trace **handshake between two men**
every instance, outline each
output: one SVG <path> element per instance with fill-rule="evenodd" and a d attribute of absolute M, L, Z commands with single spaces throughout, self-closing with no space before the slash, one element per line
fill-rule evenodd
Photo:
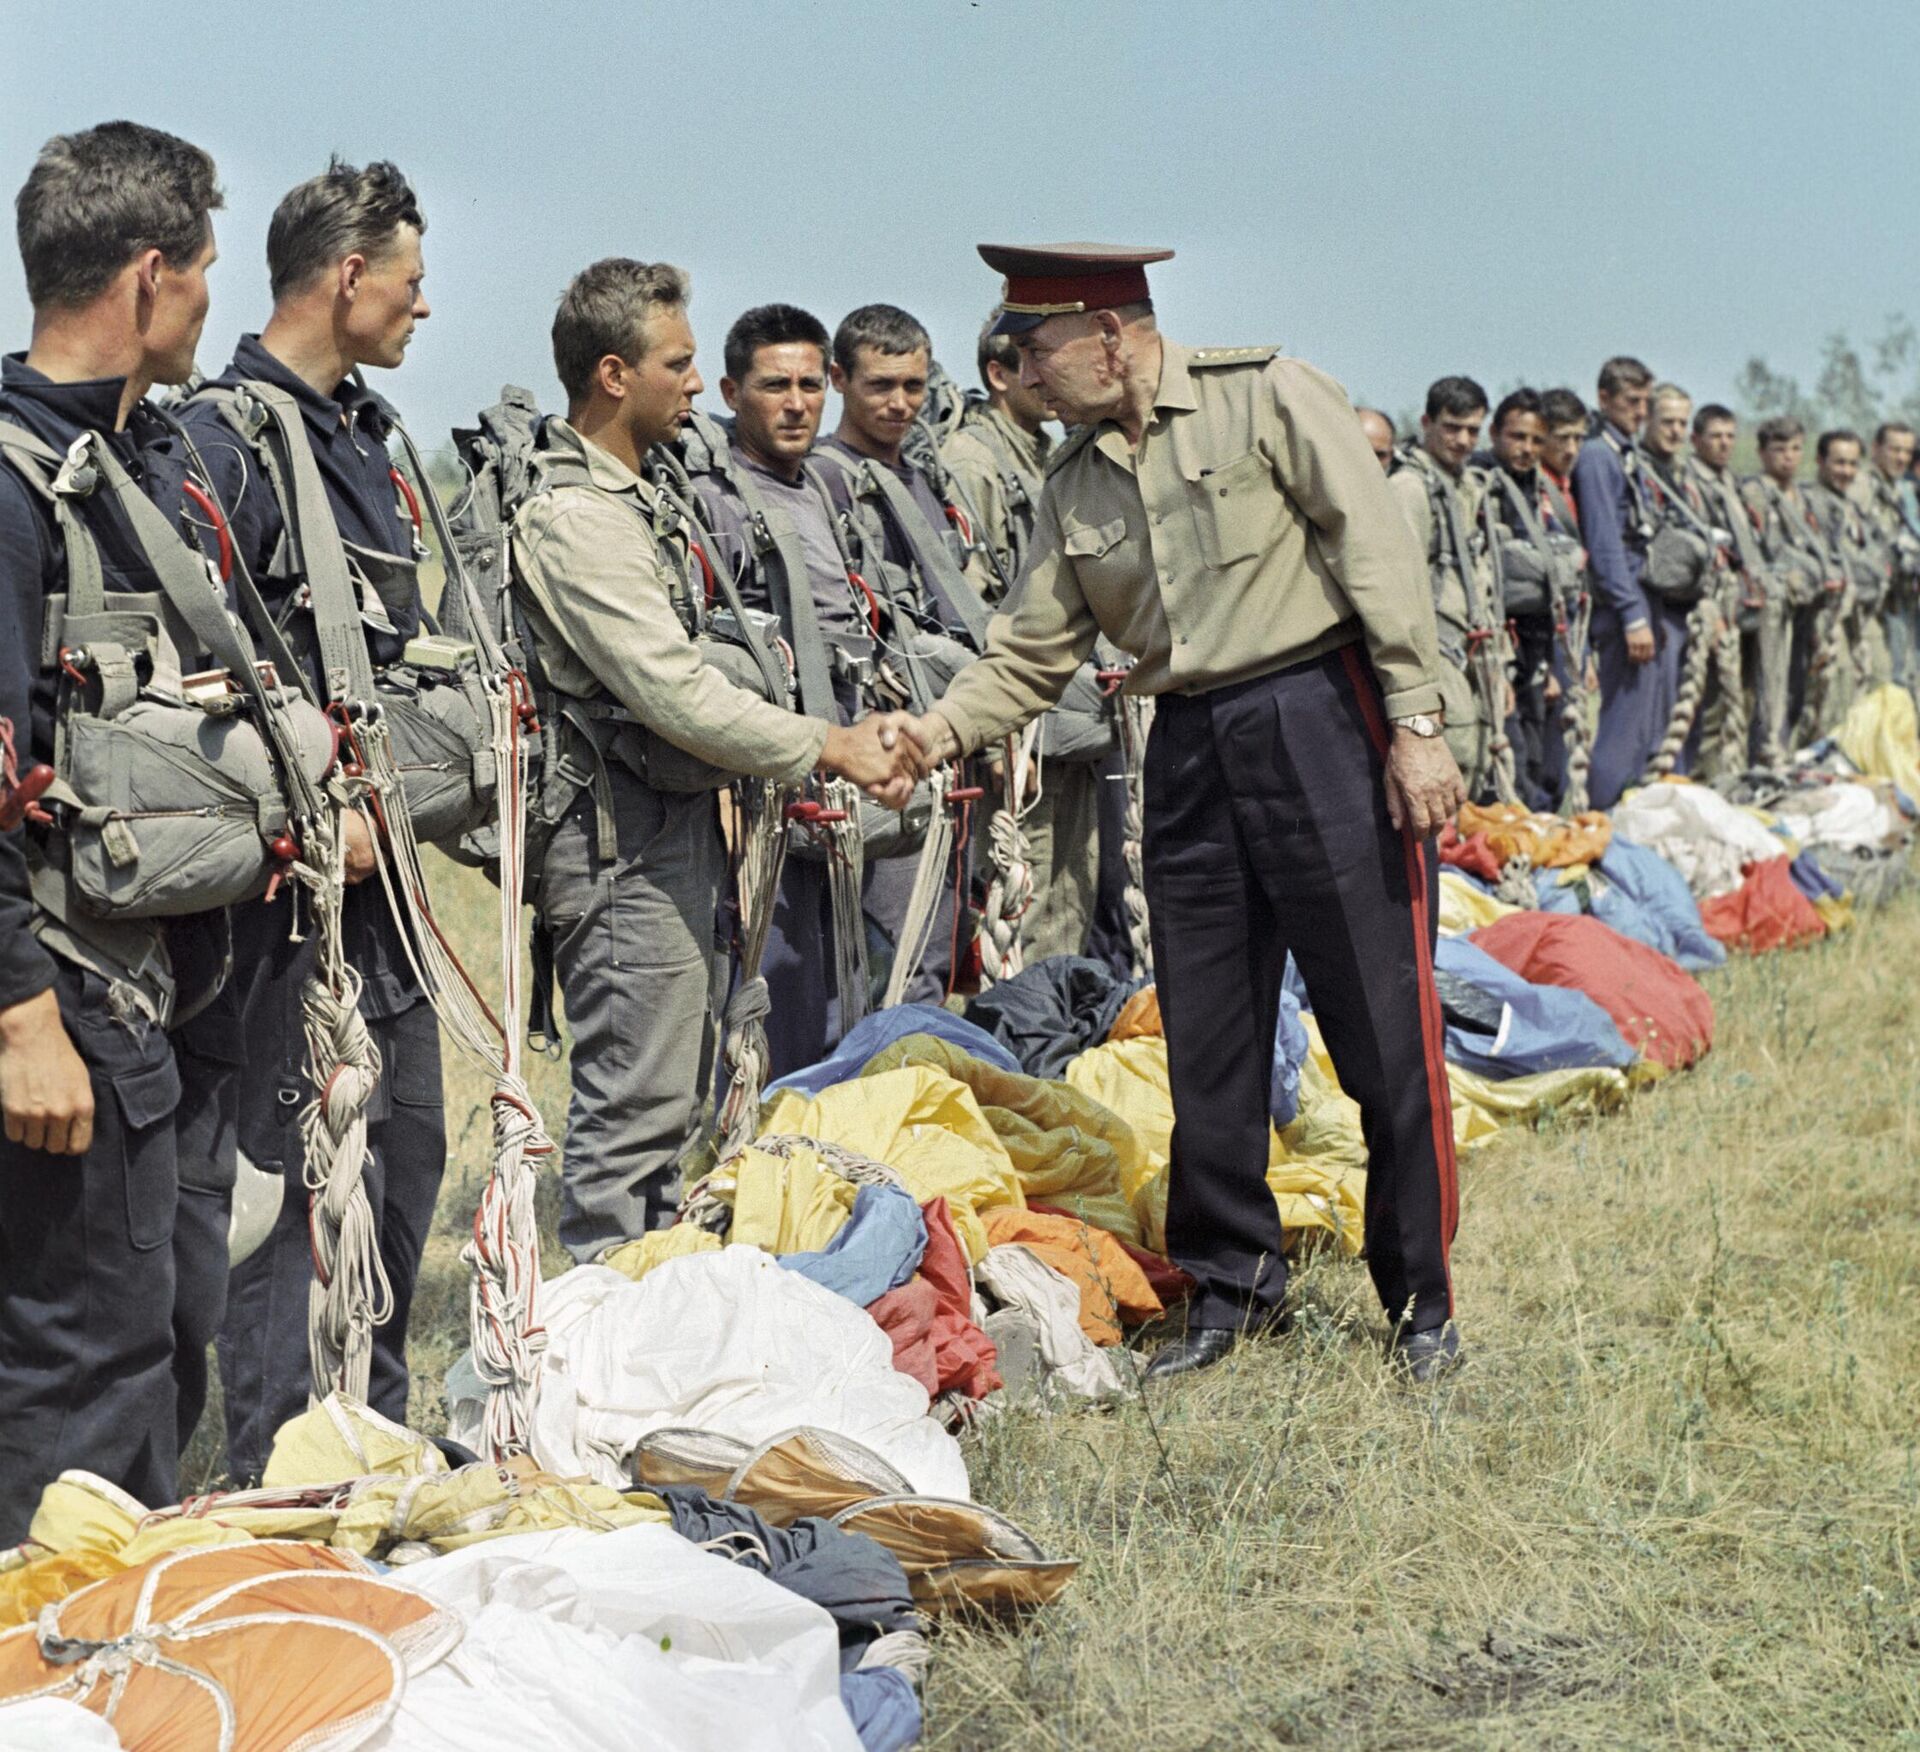
<path fill-rule="evenodd" d="M 917 784 L 937 765 L 960 754 L 959 741 L 945 719 L 936 711 L 921 716 L 899 711 L 874 714 L 851 726 L 830 726 L 818 766 L 861 786 L 866 795 L 888 808 L 905 809 Z"/>

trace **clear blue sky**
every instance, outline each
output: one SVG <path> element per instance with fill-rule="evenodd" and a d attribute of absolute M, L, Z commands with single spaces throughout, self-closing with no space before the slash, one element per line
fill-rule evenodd
<path fill-rule="evenodd" d="M 1177 247 L 1155 280 L 1163 325 L 1192 344 L 1275 342 L 1334 371 L 1357 397 L 1404 409 L 1442 372 L 1589 389 L 1600 358 L 1629 350 L 1702 396 L 1726 394 L 1748 353 L 1809 375 L 1823 334 L 1842 326 L 1862 340 L 1893 310 L 1919 312 L 1920 4 L 1858 0 L 1842 12 L 1781 0 L 1553 5 L 1510 0 L 1306 5 L 1128 0 L 709 0 L 537 3 L 79 5 L 0 2 L 0 178 L 15 188 L 46 135 L 122 114 L 183 133 L 215 153 L 228 197 L 203 366 L 214 368 L 265 313 L 264 231 L 278 195 L 339 153 L 398 160 L 423 194 L 432 319 L 387 389 L 431 443 L 511 380 L 556 397 L 545 340 L 554 300 L 572 271 L 605 253 L 671 260 L 692 270 L 702 369 L 717 384 L 724 328 L 748 304 L 776 298 L 807 304 L 827 322 L 872 299 L 920 314 L 945 361 L 969 376 L 972 339 L 998 288 L 972 244 L 1082 237 Z M 24 345 L 28 309 L 12 259 L 0 278 L 0 345 Z"/>

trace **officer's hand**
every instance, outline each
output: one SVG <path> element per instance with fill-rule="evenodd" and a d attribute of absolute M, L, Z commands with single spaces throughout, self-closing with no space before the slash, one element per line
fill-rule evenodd
<path fill-rule="evenodd" d="M 1439 830 L 1467 800 L 1459 769 L 1444 741 L 1437 737 L 1421 738 L 1408 729 L 1396 729 L 1387 757 L 1385 783 L 1388 812 L 1395 828 L 1410 831 L 1416 839 L 1425 839 Z"/>
<path fill-rule="evenodd" d="M 830 726 L 818 765 L 861 786 L 868 796 L 893 809 L 904 809 L 921 773 L 916 746 L 889 721 L 893 715 L 871 717 L 852 727 Z"/>
<path fill-rule="evenodd" d="M 1656 653 L 1654 636 L 1651 627 L 1644 623 L 1626 628 L 1625 642 L 1628 659 L 1634 665 L 1643 665 L 1653 660 Z"/>
<path fill-rule="evenodd" d="M 95 1108 L 89 1073 L 64 1029 L 52 989 L 0 1011 L 0 1100 L 6 1138 L 27 1148 L 77 1156 L 85 1154 L 92 1142 Z"/>
<path fill-rule="evenodd" d="M 345 881 L 350 885 L 363 881 L 375 871 L 378 853 L 372 830 L 363 811 L 351 808 L 344 811 L 344 857 Z"/>
<path fill-rule="evenodd" d="M 958 758 L 962 752 L 959 739 L 944 716 L 936 710 L 917 717 L 904 713 L 893 714 L 893 719 L 918 748 L 923 765 L 928 770 L 945 761 Z"/>

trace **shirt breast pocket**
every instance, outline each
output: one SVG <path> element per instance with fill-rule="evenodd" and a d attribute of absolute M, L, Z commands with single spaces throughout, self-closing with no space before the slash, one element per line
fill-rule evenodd
<path fill-rule="evenodd" d="M 1229 462 L 1204 469 L 1187 483 L 1201 553 L 1208 567 L 1225 568 L 1263 553 L 1277 534 L 1278 524 L 1271 467 L 1263 454 L 1255 449 Z"/>
<path fill-rule="evenodd" d="M 1125 532 L 1125 520 L 1117 518 L 1100 525 L 1070 524 L 1063 525 L 1062 551 L 1070 558 L 1078 560 L 1097 560 L 1109 554 L 1123 539 Z"/>

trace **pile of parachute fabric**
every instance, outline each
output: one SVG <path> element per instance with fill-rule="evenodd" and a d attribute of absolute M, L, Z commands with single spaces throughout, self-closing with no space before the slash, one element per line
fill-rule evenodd
<path fill-rule="evenodd" d="M 77 1472 L 49 1487 L 27 1543 L 0 1561 L 0 1744 L 47 1748 L 572 1746 L 903 1747 L 917 1740 L 931 1624 L 944 1614 L 1042 1610 L 1070 1584 L 1076 1566 L 973 1497 L 960 1433 L 1001 1411 L 1123 1402 L 1141 1390 L 1130 1334 L 1176 1310 L 1191 1283 L 1163 1250 L 1172 1107 L 1156 994 L 1093 960 L 1056 957 L 991 987 L 966 1009 L 903 1005 L 864 1019 L 829 1058 L 769 1090 L 754 1143 L 716 1164 L 686 1195 L 680 1221 L 547 1282 L 539 1312 L 548 1337 L 527 1455 L 499 1465 L 446 1458 L 480 1446 L 485 1391 L 469 1356 L 448 1374 L 449 1443 L 435 1444 L 336 1397 L 283 1429 L 262 1487 L 154 1509 Z M 1885 687 L 1790 768 L 1712 787 L 1674 779 L 1631 791 L 1609 816 L 1545 817 L 1511 806 L 1468 807 L 1441 838 L 1439 983 L 1456 1141 L 1463 1150 L 1550 1114 L 1604 1113 L 1710 1050 L 1714 1005 L 1695 975 L 1734 954 L 1802 947 L 1845 929 L 1909 878 L 1920 743 L 1909 695 Z M 1304 989 L 1290 967 L 1274 1046 L 1268 1174 L 1290 1247 L 1359 1253 L 1366 1156 L 1357 1107 L 1339 1088 Z"/>

